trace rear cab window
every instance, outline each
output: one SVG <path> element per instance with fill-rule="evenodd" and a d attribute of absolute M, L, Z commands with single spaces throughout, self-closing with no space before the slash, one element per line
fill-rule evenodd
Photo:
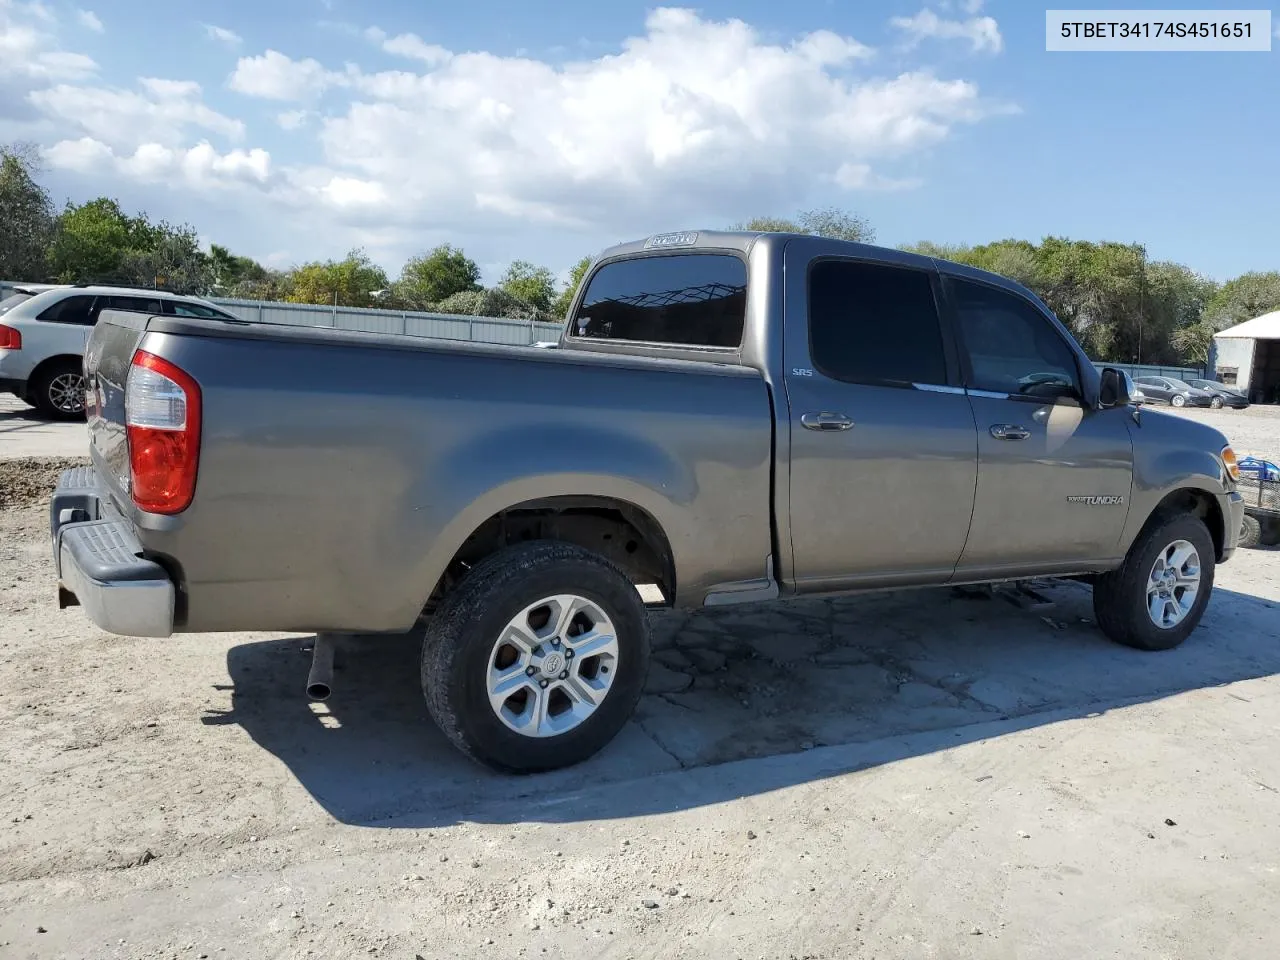
<path fill-rule="evenodd" d="M 604 264 L 592 276 L 580 304 L 571 321 L 570 336 L 578 339 L 711 348 L 738 348 L 741 344 L 745 320 L 747 284 L 747 266 L 738 256 L 715 253 L 692 253 L 643 256 Z"/>

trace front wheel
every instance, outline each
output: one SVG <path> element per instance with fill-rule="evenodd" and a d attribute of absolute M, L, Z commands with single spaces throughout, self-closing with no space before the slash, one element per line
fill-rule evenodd
<path fill-rule="evenodd" d="M 594 755 L 618 733 L 630 717 L 641 694 L 648 673 L 650 636 L 647 612 L 636 589 L 624 573 L 607 559 L 575 545 L 551 541 L 537 541 L 507 548 L 479 562 L 441 602 L 425 631 L 421 662 L 421 681 L 429 712 L 450 741 L 465 754 L 493 768 L 507 772 L 528 773 L 572 765 Z"/>
<path fill-rule="evenodd" d="M 1256 517 L 1247 514 L 1243 517 L 1237 545 L 1241 548 L 1251 548 L 1259 546 L 1263 539 L 1261 524 Z"/>
<path fill-rule="evenodd" d="M 1120 568 L 1099 576 L 1095 582 L 1093 600 L 1095 615 L 1104 634 L 1118 643 L 1144 650 L 1166 650 L 1180 645 L 1199 623 L 1213 588 L 1216 555 L 1213 541 L 1203 520 L 1193 515 L 1181 512 L 1150 523 L 1134 542 Z"/>
<path fill-rule="evenodd" d="M 1171 404 L 1176 407 L 1183 407 L 1186 403 L 1186 398 L 1181 395 L 1174 395 L 1171 399 Z"/>
<path fill-rule="evenodd" d="M 1222 408 L 1224 403 L 1222 397 L 1214 396 L 1210 402 L 1210 407 L 1214 409 L 1218 409 Z"/>

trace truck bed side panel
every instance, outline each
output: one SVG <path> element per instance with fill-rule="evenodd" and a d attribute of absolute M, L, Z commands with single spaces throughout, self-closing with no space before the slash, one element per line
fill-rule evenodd
<path fill-rule="evenodd" d="M 410 628 L 439 576 L 465 538 L 488 516 L 522 502 L 551 495 L 613 496 L 646 510 L 666 532 L 674 555 L 680 604 L 697 603 L 714 584 L 763 577 L 770 548 L 769 502 L 771 414 L 767 390 L 758 372 L 734 367 L 573 357 L 553 351 L 484 351 L 411 348 L 262 337 L 260 329 L 252 339 L 148 332 L 141 346 L 177 363 L 201 384 L 205 413 L 195 503 L 176 519 L 134 514 L 144 548 L 179 568 L 185 593 L 185 631 L 252 629 L 401 630 Z"/>

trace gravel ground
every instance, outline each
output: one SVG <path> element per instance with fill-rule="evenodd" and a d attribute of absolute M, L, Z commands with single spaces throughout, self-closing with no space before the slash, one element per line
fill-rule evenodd
<path fill-rule="evenodd" d="M 743 958 L 1163 956 L 1209 960 L 1269 956 L 1280 930 L 1280 758 L 1273 746 L 1280 710 L 1280 550 L 1248 550 L 1222 568 L 1205 621 L 1181 649 L 1153 656 L 1111 645 L 1096 633 L 1086 589 L 1077 584 L 1045 586 L 1052 609 L 1030 609 L 973 591 L 922 591 L 660 617 L 656 664 L 635 721 L 599 758 L 572 770 L 531 778 L 495 777 L 463 761 L 430 725 L 416 687 L 416 650 L 407 638 L 364 639 L 343 648 L 332 700 L 312 706 L 301 697 L 310 637 L 274 634 L 195 635 L 148 641 L 97 632 L 79 610 L 56 611 L 44 503 L 0 508 L 0 845 L 0 958 L 377 957 L 617 957 Z"/>
<path fill-rule="evenodd" d="M 0 508 L 14 507 L 47 502 L 50 491 L 54 486 L 60 473 L 66 469 L 88 463 L 88 457 L 40 457 L 17 460 L 0 459 Z"/>

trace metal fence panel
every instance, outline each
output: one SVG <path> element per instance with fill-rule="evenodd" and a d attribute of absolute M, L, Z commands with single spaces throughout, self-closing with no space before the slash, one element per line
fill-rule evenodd
<path fill-rule="evenodd" d="M 521 345 L 529 345 L 539 341 L 558 340 L 562 329 L 559 324 L 502 318 L 473 317 L 410 311 L 397 311 L 274 302 L 238 300 L 224 298 L 207 298 L 245 321 L 307 326 L 331 327 L 346 330 L 405 335 L 428 338 Z"/>
<path fill-rule="evenodd" d="M 1105 367 L 1113 367 L 1128 372 L 1131 377 L 1148 376 L 1169 377 L 1182 380 L 1207 378 L 1203 368 L 1178 366 L 1129 364 L 1114 362 L 1104 362 L 1094 361 L 1094 366 L 1100 370 Z"/>

